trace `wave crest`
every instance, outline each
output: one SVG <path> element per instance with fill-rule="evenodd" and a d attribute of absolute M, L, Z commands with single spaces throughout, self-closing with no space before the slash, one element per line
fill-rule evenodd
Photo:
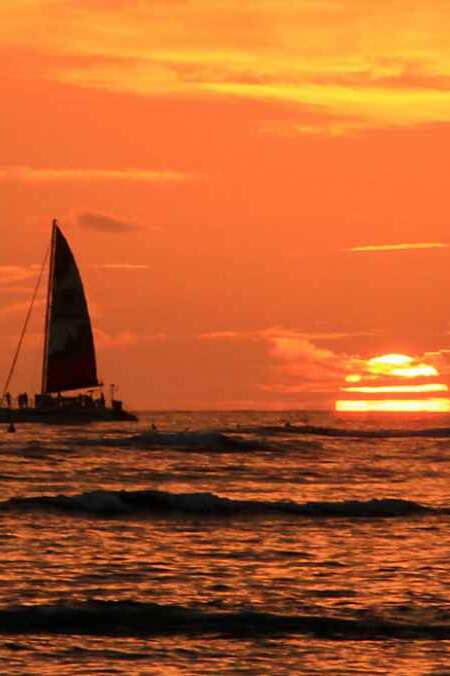
<path fill-rule="evenodd" d="M 353 619 L 321 614 L 311 615 L 288 615 L 259 611 L 211 612 L 176 606 L 128 601 L 101 601 L 93 600 L 83 603 L 12 607 L 0 609 L 0 634 L 65 634 L 127 636 L 132 635 L 149 636 L 182 634 L 187 635 L 226 635 L 232 638 L 296 634 L 306 634 L 318 638 L 348 640 L 424 639 L 450 640 L 450 623 L 404 623 L 372 617 Z"/>
<path fill-rule="evenodd" d="M 400 517 L 438 513 L 448 513 L 445 509 L 437 510 L 412 501 L 400 499 L 373 499 L 364 501 L 354 500 L 298 503 L 293 501 L 240 500 L 219 496 L 212 493 L 173 493 L 155 490 L 125 491 L 107 491 L 99 490 L 71 496 L 62 495 L 12 498 L 0 504 L 0 511 L 11 510 L 54 510 L 69 513 L 77 513 L 107 516 L 113 516 L 146 514 L 151 515 L 192 514 L 208 516 L 232 516 L 236 517 L 252 515 L 267 516 L 285 515 L 310 518 L 338 517 L 347 518 L 377 518 Z"/>

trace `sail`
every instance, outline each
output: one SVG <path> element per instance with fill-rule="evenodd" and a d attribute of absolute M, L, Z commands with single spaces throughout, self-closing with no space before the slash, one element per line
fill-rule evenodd
<path fill-rule="evenodd" d="M 82 282 L 75 260 L 68 244 L 58 226 L 54 222 L 52 238 L 52 254 L 50 266 L 47 313 L 47 317 L 42 386 L 42 393 L 59 392 L 98 385 L 94 344 L 90 319 Z"/>

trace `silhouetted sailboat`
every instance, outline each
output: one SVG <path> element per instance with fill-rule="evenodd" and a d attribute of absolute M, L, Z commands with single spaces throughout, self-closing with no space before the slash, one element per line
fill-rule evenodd
<path fill-rule="evenodd" d="M 124 410 L 121 402 L 111 397 L 111 406 L 107 406 L 97 375 L 96 354 L 90 318 L 82 281 L 72 252 L 56 221 L 52 221 L 52 229 L 45 324 L 45 330 L 41 393 L 35 396 L 33 405 L 29 405 L 27 394 L 18 395 L 18 408 L 12 408 L 12 399 L 8 391 L 42 273 L 39 278 L 32 301 L 4 389 L 0 411 L 0 419 L 11 419 L 32 422 L 65 422 L 115 420 L 136 420 L 136 416 Z M 90 393 L 62 397 L 62 393 L 88 388 L 99 388 L 97 398 Z"/>

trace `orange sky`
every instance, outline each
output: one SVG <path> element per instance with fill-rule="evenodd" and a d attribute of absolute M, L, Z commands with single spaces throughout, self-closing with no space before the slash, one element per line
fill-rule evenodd
<path fill-rule="evenodd" d="M 447 181 L 450 134 L 450 7 L 446 1 L 405 0 L 377 3 L 365 0 L 4 0 L 0 3 L 0 53 L 2 60 L 0 146 L 0 191 L 2 242 L 0 253 L 0 371 L 5 374 L 48 237 L 51 218 L 58 217 L 78 259 L 84 277 L 97 334 L 99 370 L 105 381 L 120 383 L 120 394 L 134 407 L 192 408 L 219 407 L 279 408 L 331 406 L 344 379 L 359 360 L 388 352 L 407 353 L 437 366 L 444 380 L 450 366 L 450 248 Z M 15 386 L 33 390 L 38 384 L 42 314 L 38 306 Z"/>

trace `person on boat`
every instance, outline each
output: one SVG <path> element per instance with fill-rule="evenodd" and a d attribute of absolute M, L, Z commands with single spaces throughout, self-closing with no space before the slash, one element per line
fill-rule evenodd
<path fill-rule="evenodd" d="M 7 408 L 11 408 L 12 402 L 11 394 L 8 392 L 6 392 L 5 395 L 5 400 Z"/>
<path fill-rule="evenodd" d="M 20 409 L 26 408 L 28 405 L 28 396 L 26 392 L 18 395 L 18 405 Z"/>
<path fill-rule="evenodd" d="M 100 408 L 105 408 L 105 397 L 103 393 L 104 392 L 101 392 L 99 398 L 98 402 Z"/>

